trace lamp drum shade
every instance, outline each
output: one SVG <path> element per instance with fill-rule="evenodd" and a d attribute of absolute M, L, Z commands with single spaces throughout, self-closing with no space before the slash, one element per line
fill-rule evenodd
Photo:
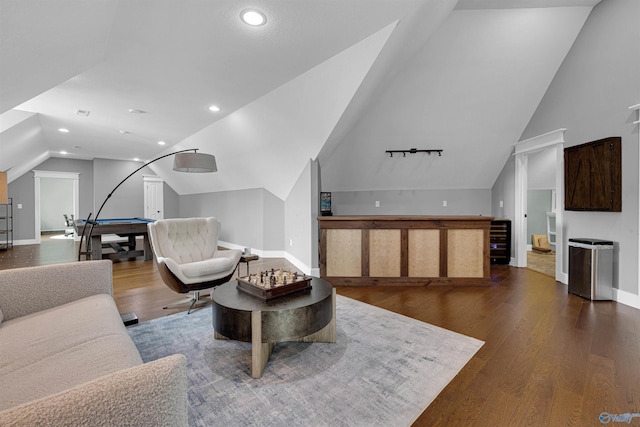
<path fill-rule="evenodd" d="M 216 172 L 217 168 L 215 156 L 208 154 L 193 152 L 195 153 L 188 152 L 184 153 L 177 153 L 174 158 L 174 164 L 173 169 L 174 171 L 194 173 L 203 173 Z"/>

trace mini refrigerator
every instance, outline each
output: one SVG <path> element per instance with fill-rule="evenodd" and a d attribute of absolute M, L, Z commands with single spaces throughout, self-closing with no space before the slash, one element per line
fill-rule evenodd
<path fill-rule="evenodd" d="M 568 292 L 592 300 L 613 300 L 613 255 L 614 243 L 610 241 L 587 238 L 572 238 L 568 240 L 569 252 L 569 275 Z"/>

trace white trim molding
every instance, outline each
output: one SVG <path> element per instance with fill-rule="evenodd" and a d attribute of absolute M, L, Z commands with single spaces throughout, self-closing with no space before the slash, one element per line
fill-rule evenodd
<path fill-rule="evenodd" d="M 40 242 L 40 240 L 32 239 L 24 239 L 20 240 L 14 240 L 13 242 L 13 246 L 26 245 L 30 245 L 39 244 Z"/>
<path fill-rule="evenodd" d="M 253 248 L 250 248 L 252 254 L 257 255 L 262 258 L 283 258 L 292 264 L 302 272 L 307 275 L 319 277 L 319 268 L 314 269 L 309 267 L 294 256 L 285 251 L 266 251 Z M 245 246 L 223 241 L 219 241 L 218 244 L 223 247 L 231 249 L 235 249 L 244 250 L 246 246 Z"/>
<path fill-rule="evenodd" d="M 34 223 L 35 244 L 40 244 L 41 240 L 40 236 L 41 232 L 41 217 L 40 180 L 44 178 L 69 179 L 73 180 L 73 211 L 74 218 L 79 218 L 79 183 L 80 173 L 74 172 L 47 171 L 33 170 L 34 176 L 34 209 L 35 225 Z M 74 231 L 74 237 L 77 237 Z"/>
<path fill-rule="evenodd" d="M 520 154 L 530 154 L 544 149 L 550 147 L 552 147 L 560 143 L 564 143 L 564 133 L 567 128 L 562 128 L 531 138 L 513 144 L 515 147 L 515 155 Z"/>
<path fill-rule="evenodd" d="M 155 175 L 143 175 L 143 182 L 164 182 L 164 180 L 162 177 Z"/>
<path fill-rule="evenodd" d="M 526 215 L 527 211 L 528 163 L 528 155 L 546 149 L 556 149 L 556 177 L 555 181 L 556 189 L 555 193 L 556 217 L 556 271 L 555 278 L 562 283 L 567 283 L 567 274 L 562 272 L 562 262 L 564 249 L 563 236 L 564 177 L 564 133 L 567 128 L 561 128 L 514 144 L 515 166 L 515 207 L 514 230 L 515 256 L 515 266 L 524 268 L 527 264 L 527 248 L 526 244 L 527 224 Z"/>
<path fill-rule="evenodd" d="M 637 309 L 640 309 L 640 296 L 628 292 L 613 288 L 613 298 L 616 302 L 630 306 Z"/>

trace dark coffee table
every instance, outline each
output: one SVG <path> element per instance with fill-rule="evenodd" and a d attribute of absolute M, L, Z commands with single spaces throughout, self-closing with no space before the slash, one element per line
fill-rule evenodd
<path fill-rule="evenodd" d="M 212 320 L 216 339 L 231 339 L 252 343 L 252 359 L 251 374 L 253 378 L 260 378 L 276 343 L 291 341 L 318 342 L 336 342 L 335 299 L 335 291 L 330 283 L 322 279 L 312 278 L 311 289 L 266 301 L 237 289 L 237 281 L 231 281 L 214 289 L 211 294 L 213 315 Z"/>

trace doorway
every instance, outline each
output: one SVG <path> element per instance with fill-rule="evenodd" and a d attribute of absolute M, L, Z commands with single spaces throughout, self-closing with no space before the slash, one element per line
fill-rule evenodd
<path fill-rule="evenodd" d="M 563 150 L 565 129 L 559 129 L 515 144 L 516 169 L 515 174 L 515 196 L 516 201 L 515 206 L 514 236 L 515 244 L 515 259 L 517 267 L 526 267 L 528 254 L 527 248 L 528 230 L 528 203 L 527 203 L 530 159 L 537 153 L 544 152 L 548 156 L 555 158 L 555 162 L 552 161 L 554 171 L 552 175 L 555 182 L 555 194 L 552 202 L 557 208 L 555 214 L 555 239 L 556 243 L 555 258 L 555 279 L 565 284 L 569 281 L 567 274 L 562 272 L 563 246 L 563 215 L 561 207 L 564 206 L 564 154 Z"/>
<path fill-rule="evenodd" d="M 41 234 L 43 230 L 43 216 L 47 224 L 51 223 L 53 228 L 55 225 L 55 217 L 59 216 L 60 223 L 64 224 L 63 212 L 78 219 L 79 211 L 79 173 L 50 171 L 40 171 L 34 170 L 35 220 L 34 228 L 36 245 L 41 243 Z M 71 192 L 60 197 L 69 202 L 59 203 L 59 199 L 49 197 L 51 194 L 44 194 L 52 191 L 59 192 Z M 70 212 L 64 212 L 68 209 Z"/>

